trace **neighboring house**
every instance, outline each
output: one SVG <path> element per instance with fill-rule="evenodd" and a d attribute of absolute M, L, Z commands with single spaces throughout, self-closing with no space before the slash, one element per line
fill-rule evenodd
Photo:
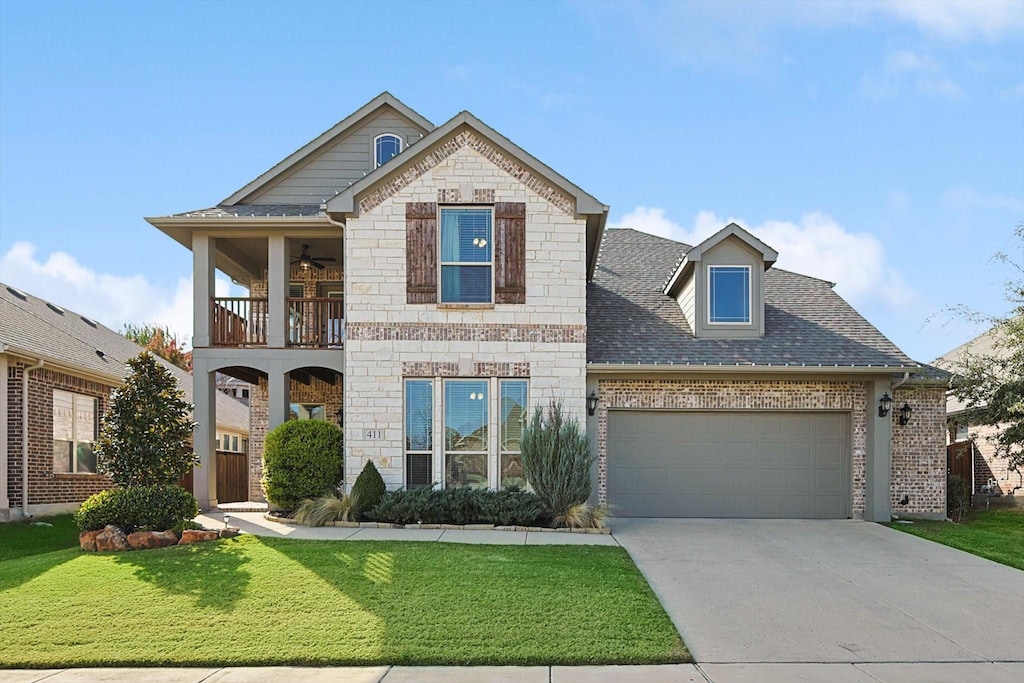
<path fill-rule="evenodd" d="M 128 372 L 126 361 L 142 352 L 143 348 L 96 321 L 7 285 L 0 284 L 0 432 L 4 437 L 0 445 L 0 522 L 24 515 L 27 491 L 28 513 L 35 516 L 73 510 L 89 496 L 113 485 L 108 477 L 96 473 L 96 456 L 92 448 L 98 436 L 99 420 L 109 404 L 111 391 L 120 385 Z M 215 434 L 227 434 L 229 446 L 235 438 L 248 438 L 248 408 L 228 396 L 218 395 Z M 193 399 L 191 375 L 176 366 L 158 358 L 174 374 L 190 403 Z"/>
<path fill-rule="evenodd" d="M 216 384 L 217 390 L 240 401 L 248 407 L 251 388 L 250 384 L 233 377 L 219 373 L 216 374 Z"/>
<path fill-rule="evenodd" d="M 892 513 L 945 516 L 944 395 L 946 374 L 912 361 L 834 293 L 829 283 L 772 268 L 778 254 L 735 224 L 693 247 L 629 230 L 604 231 L 609 208 L 466 111 L 437 127 L 385 92 L 214 207 L 146 220 L 193 251 L 196 317 L 193 350 L 198 415 L 212 415 L 206 388 L 218 371 L 251 383 L 250 495 L 260 501 L 261 447 L 266 431 L 292 417 L 330 420 L 345 427 L 345 480 L 351 484 L 367 460 L 373 460 L 390 488 L 424 485 L 501 487 L 523 481 L 519 443 L 523 417 L 551 400 L 561 400 L 569 414 L 584 421 L 596 454 L 594 497 L 622 516 L 814 517 L 888 519 Z M 213 288 L 217 268 L 250 289 L 248 298 L 215 297 Z M 217 504 L 216 484 L 197 469 L 197 492 L 204 507 Z M 195 444 L 203 463 L 215 458 L 212 431 L 200 427 Z M 910 420 L 898 424 L 903 405 Z"/>
<path fill-rule="evenodd" d="M 970 458 L 970 463 L 965 463 L 964 472 L 971 475 L 968 480 L 973 492 L 994 495 L 1024 495 L 1024 473 L 1009 467 L 1009 459 L 996 456 L 996 445 L 990 439 L 994 438 L 1004 426 L 970 424 L 966 415 L 966 405 L 952 393 L 948 392 L 946 406 L 948 426 L 947 443 L 955 446 L 950 453 L 956 457 Z M 984 356 L 997 353 L 996 343 L 1002 335 L 998 328 L 993 328 L 935 360 L 934 365 L 955 373 L 957 364 L 961 362 L 967 353 Z"/>

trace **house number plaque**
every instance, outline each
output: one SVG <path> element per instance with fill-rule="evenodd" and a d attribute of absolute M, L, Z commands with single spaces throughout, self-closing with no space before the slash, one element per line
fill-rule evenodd
<path fill-rule="evenodd" d="M 383 439 L 384 435 L 384 430 L 380 429 L 367 429 L 364 433 L 364 440 L 376 440 Z"/>

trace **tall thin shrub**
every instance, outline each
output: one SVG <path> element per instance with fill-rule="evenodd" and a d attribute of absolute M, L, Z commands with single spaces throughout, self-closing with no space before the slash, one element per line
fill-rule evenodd
<path fill-rule="evenodd" d="M 971 496 L 970 487 L 964 478 L 954 474 L 948 476 L 947 483 L 947 512 L 952 521 L 958 523 L 960 522 L 964 513 L 970 508 L 971 502 Z"/>
<path fill-rule="evenodd" d="M 535 408 L 532 418 L 523 431 L 521 444 L 522 458 L 526 479 L 536 495 L 541 499 L 555 520 L 565 520 L 570 517 L 571 508 L 586 502 L 591 492 L 591 468 L 597 457 L 591 453 L 589 440 L 578 421 L 574 418 L 565 415 L 560 401 L 552 400 L 545 409 L 539 406 Z"/>

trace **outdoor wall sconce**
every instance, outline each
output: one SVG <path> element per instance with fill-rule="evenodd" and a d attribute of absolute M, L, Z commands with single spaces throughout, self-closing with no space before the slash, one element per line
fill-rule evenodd
<path fill-rule="evenodd" d="M 878 416 L 881 417 L 885 417 L 890 411 L 893 401 L 889 394 L 886 391 L 879 401 Z"/>
<path fill-rule="evenodd" d="M 344 412 L 343 407 L 339 407 L 335 414 L 337 423 L 340 428 L 343 423 L 343 418 Z"/>
<path fill-rule="evenodd" d="M 898 423 L 902 426 L 907 425 L 910 419 L 912 413 L 912 409 L 906 401 L 903 406 L 900 410 L 900 414 L 898 419 Z"/>
<path fill-rule="evenodd" d="M 596 412 L 598 401 L 598 396 L 594 390 L 589 395 L 586 400 L 587 412 L 589 416 L 593 416 Z"/>

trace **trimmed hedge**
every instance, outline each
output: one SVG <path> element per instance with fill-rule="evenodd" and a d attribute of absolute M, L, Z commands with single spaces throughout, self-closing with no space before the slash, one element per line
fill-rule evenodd
<path fill-rule="evenodd" d="M 357 514 L 362 511 L 367 511 L 373 508 L 379 503 L 386 492 L 386 486 L 372 460 L 367 460 L 366 464 L 354 483 L 352 489 L 351 494 L 357 509 Z"/>
<path fill-rule="evenodd" d="M 192 494 L 178 484 L 137 487 L 118 487 L 95 494 L 86 500 L 73 516 L 81 531 L 101 530 L 108 525 L 118 526 L 126 533 L 141 530 L 163 531 L 181 526 L 193 519 L 199 512 L 196 500 Z"/>
<path fill-rule="evenodd" d="M 262 486 L 269 501 L 286 509 L 295 509 L 304 499 L 317 497 L 335 490 L 341 480 L 343 472 L 343 433 L 335 424 L 318 420 L 291 420 L 280 425 L 267 434 L 264 446 Z"/>
<path fill-rule="evenodd" d="M 507 490 L 503 491 L 491 491 L 466 487 L 440 490 L 424 487 L 410 490 L 386 492 L 378 505 L 363 515 L 372 521 L 400 524 L 492 524 L 500 526 L 531 526 L 546 513 L 545 505 L 537 496 L 529 492 Z"/>

